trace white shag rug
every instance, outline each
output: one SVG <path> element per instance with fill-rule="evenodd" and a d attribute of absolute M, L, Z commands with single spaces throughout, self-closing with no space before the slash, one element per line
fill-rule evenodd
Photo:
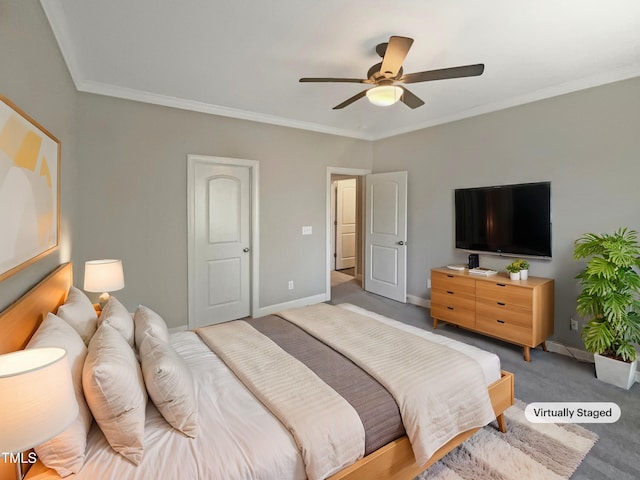
<path fill-rule="evenodd" d="M 535 424 L 528 421 L 524 416 L 525 403 L 516 399 L 515 404 L 506 411 L 507 433 L 503 434 L 493 424 L 483 428 L 437 463 L 421 474 L 414 480 L 521 480 L 530 479 L 553 480 L 568 479 L 575 471 L 599 438 L 596 434 L 576 424 Z"/>

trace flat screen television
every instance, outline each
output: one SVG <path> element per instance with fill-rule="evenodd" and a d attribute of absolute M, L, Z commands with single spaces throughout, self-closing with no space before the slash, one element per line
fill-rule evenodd
<path fill-rule="evenodd" d="M 503 255 L 551 258 L 551 182 L 538 182 L 521 184 L 455 189 L 455 248 L 476 252 Z"/>

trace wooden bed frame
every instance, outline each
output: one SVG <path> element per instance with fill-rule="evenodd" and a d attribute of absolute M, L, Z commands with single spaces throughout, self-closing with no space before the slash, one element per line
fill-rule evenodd
<path fill-rule="evenodd" d="M 59 305 L 64 302 L 69 288 L 72 284 L 72 267 L 70 262 L 60 266 L 4 311 L 0 313 L 0 354 L 23 349 L 48 312 L 56 312 Z M 410 480 L 436 462 L 475 433 L 479 429 L 474 429 L 458 435 L 438 450 L 426 465 L 420 466 L 416 464 L 409 440 L 404 436 L 388 444 L 352 465 L 332 476 L 329 480 L 369 480 L 373 478 L 383 480 Z M 506 427 L 503 412 L 514 403 L 514 378 L 512 373 L 502 371 L 501 379 L 492 384 L 488 389 L 500 430 L 505 433 Z M 32 467 L 25 478 L 31 480 L 42 478 L 58 478 L 56 473 L 37 461 Z M 7 469 L 5 463 L 0 461 L 0 480 L 14 477 L 14 468 Z"/>

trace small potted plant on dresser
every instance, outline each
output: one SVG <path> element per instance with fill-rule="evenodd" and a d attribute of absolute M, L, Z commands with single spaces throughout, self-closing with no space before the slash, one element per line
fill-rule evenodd
<path fill-rule="evenodd" d="M 612 234 L 585 234 L 575 241 L 574 256 L 575 260 L 588 259 L 585 269 L 577 276 L 583 289 L 577 298 L 577 311 L 579 315 L 590 318 L 581 333 L 587 351 L 594 353 L 597 378 L 608 383 L 627 389 L 634 383 L 637 363 L 637 353 L 634 345 L 640 343 L 640 276 L 636 270 L 640 265 L 640 245 L 637 240 L 637 231 L 621 228 Z"/>
<path fill-rule="evenodd" d="M 526 260 L 518 259 L 506 266 L 506 270 L 509 272 L 511 280 L 524 280 L 528 279 L 528 272 L 529 264 Z"/>

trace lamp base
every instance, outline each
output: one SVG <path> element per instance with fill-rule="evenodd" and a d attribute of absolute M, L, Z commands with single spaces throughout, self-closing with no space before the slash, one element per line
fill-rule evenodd
<path fill-rule="evenodd" d="M 98 302 L 100 306 L 101 309 L 104 309 L 104 307 L 111 297 L 111 295 L 107 292 L 105 292 L 101 294 L 98 300 Z"/>

